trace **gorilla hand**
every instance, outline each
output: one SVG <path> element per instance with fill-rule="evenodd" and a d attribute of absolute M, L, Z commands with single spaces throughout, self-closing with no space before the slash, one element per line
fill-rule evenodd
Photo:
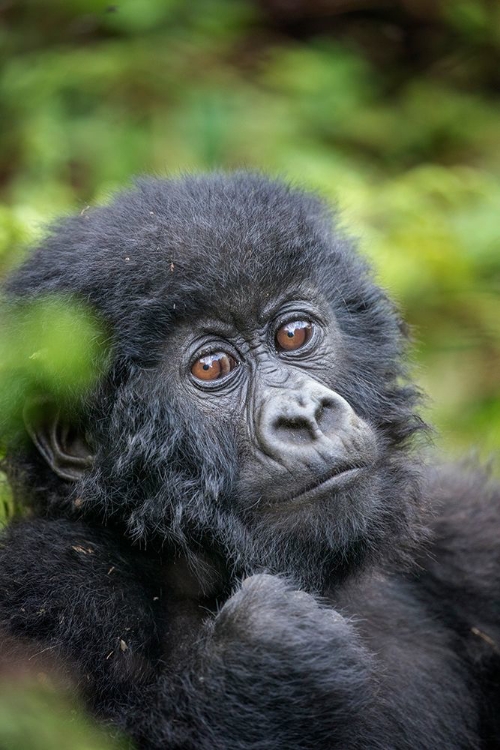
<path fill-rule="evenodd" d="M 371 656 L 359 642 L 352 624 L 332 608 L 323 607 L 313 596 L 295 589 L 286 581 L 273 575 L 257 574 L 244 580 L 239 590 L 226 602 L 213 622 L 208 625 L 206 638 L 201 648 L 202 667 L 197 675 L 211 727 L 221 726 L 220 736 L 213 736 L 214 747 L 242 747 L 242 736 L 250 747 L 254 738 L 266 737 L 268 748 L 378 747 L 374 725 L 379 721 L 372 712 L 373 698 L 372 693 Z M 223 716 L 237 716 L 239 721 L 226 721 Z"/>

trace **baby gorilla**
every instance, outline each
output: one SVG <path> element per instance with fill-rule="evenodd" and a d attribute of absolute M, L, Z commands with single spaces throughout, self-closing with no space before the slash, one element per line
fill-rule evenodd
<path fill-rule="evenodd" d="M 76 677 L 89 707 L 113 729 L 123 730 L 139 748 L 197 750 L 315 750 L 319 748 L 401 750 L 500 748 L 498 709 L 500 694 L 500 491 L 478 471 L 435 470 L 420 464 L 412 448 L 416 434 L 426 428 L 416 413 L 418 394 L 406 374 L 404 325 L 320 200 L 258 175 L 237 172 L 171 180 L 144 180 L 106 206 L 60 222 L 5 285 L 6 311 L 13 316 L 52 296 L 92 308 L 104 323 L 111 350 L 96 386 L 61 404 L 51 393 L 29 392 L 24 407 L 24 436 L 11 437 L 4 463 L 17 500 L 31 507 L 30 517 L 14 522 L 4 533 L 0 564 L 0 627 L 11 636 L 53 651 Z"/>

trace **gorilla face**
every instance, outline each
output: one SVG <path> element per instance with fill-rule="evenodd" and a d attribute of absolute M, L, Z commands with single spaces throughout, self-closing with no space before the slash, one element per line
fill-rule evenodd
<path fill-rule="evenodd" d="M 239 286 L 231 285 L 197 316 L 180 322 L 164 342 L 157 365 L 136 370 L 133 387 L 130 381 L 114 393 L 112 417 L 99 439 L 94 471 L 84 478 L 77 494 L 88 502 L 95 496 L 113 498 L 110 512 L 125 512 L 139 539 L 154 531 L 163 538 L 173 538 L 190 549 L 216 550 L 244 574 L 263 569 L 295 576 L 306 582 L 310 575 L 317 588 L 322 579 L 318 570 L 335 568 L 337 581 L 379 545 L 385 532 L 406 517 L 403 509 L 396 515 L 391 503 L 391 491 L 398 491 L 396 461 L 368 417 L 361 416 L 362 402 L 351 404 L 339 390 L 345 391 L 346 340 L 329 303 L 310 279 L 283 289 L 275 298 L 255 288 L 242 305 Z M 383 489 L 389 475 L 391 487 Z"/>
<path fill-rule="evenodd" d="M 317 289 L 304 290 L 284 290 L 282 297 L 268 302 L 257 314 L 232 307 L 222 319 L 203 319 L 194 329 L 182 330 L 167 349 L 168 377 L 177 378 L 186 398 L 198 404 L 204 418 L 211 423 L 216 434 L 223 430 L 235 431 L 238 443 L 238 471 L 233 492 L 235 508 L 242 513 L 252 510 L 257 514 L 295 513 L 301 509 L 324 505 L 373 471 L 377 455 L 375 431 L 335 389 L 336 360 L 340 359 L 343 345 L 341 333 L 330 310 Z"/>
<path fill-rule="evenodd" d="M 322 569 L 334 570 L 337 581 L 362 560 L 386 548 L 400 531 L 410 540 L 418 507 L 415 477 L 406 455 L 407 440 L 422 424 L 412 415 L 417 393 L 406 381 L 401 359 L 403 344 L 399 319 L 346 238 L 331 230 L 325 209 L 318 200 L 263 178 L 245 174 L 185 179 L 177 182 L 148 181 L 108 206 L 62 224 L 9 283 L 11 298 L 70 292 L 90 302 L 111 328 L 115 359 L 99 389 L 84 401 L 83 430 L 62 424 L 56 406 L 47 408 L 42 424 L 27 425 L 36 445 L 60 483 L 53 504 L 57 512 L 96 516 L 108 523 L 123 524 L 126 533 L 138 540 L 155 540 L 222 557 L 228 568 L 248 574 L 262 569 L 289 574 L 320 586 Z"/>
<path fill-rule="evenodd" d="M 303 549 L 315 550 L 314 557 L 345 559 L 355 542 L 360 552 L 360 539 L 380 513 L 378 461 L 380 457 L 375 430 L 334 387 L 345 342 L 334 315 L 319 290 L 308 283 L 288 289 L 259 308 L 254 305 L 244 308 L 231 300 L 229 291 L 217 313 L 180 327 L 167 344 L 160 368 L 161 377 L 176 384 L 183 401 L 198 409 L 207 433 L 231 436 L 237 457 L 233 483 L 213 501 L 225 505 L 233 520 L 223 525 L 226 542 L 230 528 L 240 531 L 236 545 L 247 569 L 264 568 L 290 574 L 312 562 Z"/>

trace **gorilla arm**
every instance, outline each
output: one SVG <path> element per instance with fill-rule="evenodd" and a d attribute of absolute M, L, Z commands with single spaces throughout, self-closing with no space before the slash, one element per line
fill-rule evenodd
<path fill-rule="evenodd" d="M 13 636 L 39 645 L 40 652 L 46 651 L 68 671 L 74 683 L 78 683 L 85 698 L 96 711 L 101 704 L 116 701 L 134 685 L 140 686 L 152 678 L 160 654 L 155 631 L 159 599 L 152 585 L 147 567 L 119 542 L 111 532 L 75 521 L 35 519 L 14 522 L 3 532 L 0 551 L 0 627 Z"/>
<path fill-rule="evenodd" d="M 193 727 L 191 741 L 181 747 L 234 749 L 299 750 L 336 749 L 353 750 L 427 750 L 431 746 L 462 750 L 477 749 L 475 715 L 464 668 L 452 654 L 446 631 L 437 629 L 432 617 L 427 618 L 408 589 L 405 603 L 402 586 L 378 591 L 372 579 L 360 585 L 350 598 L 358 611 L 364 610 L 361 599 L 372 596 L 365 609 L 367 619 L 364 626 L 370 637 L 343 615 L 276 576 L 260 574 L 246 579 L 213 620 L 207 622 L 190 668 L 178 682 L 164 675 L 146 700 L 148 723 L 145 735 L 139 735 L 129 723 L 124 726 L 143 748 L 177 747 L 170 740 L 171 722 L 158 733 L 168 707 L 177 706 L 181 689 L 187 710 L 178 720 Z"/>
<path fill-rule="evenodd" d="M 329 610 L 316 626 L 314 622 L 321 610 L 310 595 L 292 591 L 279 579 L 266 575 L 247 579 L 240 591 L 227 602 L 216 618 L 209 621 L 191 642 L 191 662 L 181 674 L 169 675 L 164 656 L 169 647 L 169 625 L 159 580 L 161 570 L 143 563 L 143 556 L 127 552 L 111 532 L 72 521 L 39 519 L 15 523 L 5 533 L 0 558 L 0 624 L 13 636 L 39 644 L 40 651 L 47 650 L 67 668 L 91 707 L 98 708 L 101 717 L 126 730 L 144 747 L 244 748 L 260 741 L 262 747 L 304 747 L 302 738 L 296 746 L 292 737 L 310 735 L 312 748 L 319 738 L 334 740 L 335 705 L 341 705 L 343 746 L 347 747 L 345 731 L 356 722 L 353 713 L 363 702 L 364 666 L 355 667 L 362 650 L 349 646 L 351 635 L 346 622 Z M 349 662 L 349 681 L 343 676 L 334 702 L 329 696 L 333 687 L 328 660 L 320 658 L 330 629 Z M 336 644 L 328 643 L 329 653 Z"/>
<path fill-rule="evenodd" d="M 127 732 L 139 746 L 151 750 L 168 748 L 294 750 L 310 748 L 378 748 L 403 750 L 429 747 L 429 736 L 450 738 L 450 729 L 434 709 L 431 720 L 416 715 L 407 729 L 408 717 L 424 708 L 428 697 L 423 685 L 405 691 L 403 701 L 396 687 L 416 678 L 405 671 L 409 660 L 391 660 L 395 690 L 382 678 L 374 679 L 384 671 L 361 641 L 353 625 L 343 616 L 275 576 L 263 574 L 249 577 L 214 617 L 203 609 L 204 623 L 193 613 L 192 627 L 175 628 L 176 607 L 169 608 L 158 563 L 118 541 L 111 532 L 72 521 L 41 520 L 17 522 L 6 533 L 0 559 L 0 613 L 3 627 L 16 637 L 29 639 L 62 661 L 79 684 L 88 703 L 107 722 Z M 182 668 L 173 668 L 166 656 L 182 629 L 188 644 L 183 649 Z M 454 719 L 455 748 L 474 748 L 464 720 L 463 726 Z M 442 698 L 444 715 L 456 715 L 446 707 L 461 692 L 456 686 Z M 446 684 L 446 664 L 440 664 L 440 684 Z M 408 706 L 408 695 L 416 696 L 416 705 Z M 409 666 L 418 674 L 418 664 Z M 388 623 L 378 625 L 382 632 Z"/>

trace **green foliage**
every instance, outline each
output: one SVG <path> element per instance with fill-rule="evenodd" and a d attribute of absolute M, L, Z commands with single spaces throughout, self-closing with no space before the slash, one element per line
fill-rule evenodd
<path fill-rule="evenodd" d="M 18 259 L 28 239 L 37 236 L 43 223 L 59 214 L 104 199 L 138 172 L 175 173 L 179 171 L 250 166 L 288 177 L 337 201 L 379 271 L 382 282 L 397 296 L 416 333 L 421 379 L 434 398 L 438 425 L 447 427 L 450 447 L 462 448 L 472 440 L 488 450 L 500 447 L 497 374 L 500 363 L 498 299 L 500 287 L 500 234 L 497 217 L 500 193 L 499 100 L 489 81 L 500 55 L 499 26 L 491 21 L 491 5 L 479 0 L 443 4 L 441 22 L 449 27 L 456 46 L 445 45 L 425 71 L 377 68 L 347 40 L 341 44 L 328 34 L 300 43 L 258 30 L 262 20 L 253 4 L 239 0 L 208 0 L 200 5 L 174 0 L 126 0 L 114 6 L 96 0 L 50 1 L 42 5 L 32 0 L 12 12 L 5 41 L 3 74 L 0 79 L 0 167 L 5 205 L 0 211 L 0 273 Z"/>
<path fill-rule="evenodd" d="M 300 43 L 258 30 L 262 20 L 253 4 L 239 0 L 208 0 L 200 5 L 174 0 L 125 0 L 115 6 L 96 0 L 50 1 L 42 5 L 32 0 L 11 15 L 0 82 L 0 167 L 5 205 L 0 210 L 0 274 L 20 258 L 28 239 L 36 238 L 43 224 L 59 214 L 104 199 L 138 172 L 166 174 L 214 168 L 255 167 L 289 178 L 339 203 L 346 221 L 359 236 L 363 250 L 371 256 L 383 282 L 398 299 L 416 337 L 419 378 L 432 395 L 437 426 L 446 428 L 446 447 L 459 450 L 473 441 L 486 452 L 500 447 L 498 373 L 500 366 L 499 296 L 500 288 L 500 236 L 498 212 L 500 194 L 499 99 L 489 82 L 500 55 L 499 27 L 491 22 L 491 5 L 479 0 L 442 4 L 442 23 L 448 26 L 457 46 L 445 45 L 426 71 L 377 68 L 346 40 L 341 44 L 328 34 Z M 54 382 L 57 358 L 55 351 L 49 360 L 31 360 Z"/>
<path fill-rule="evenodd" d="M 0 457 L 8 441 L 16 440 L 23 435 L 23 408 L 27 402 L 35 403 L 41 397 L 54 399 L 62 408 L 73 409 L 83 395 L 90 389 L 105 368 L 106 359 L 105 332 L 93 314 L 77 301 L 63 298 L 49 297 L 27 302 L 12 310 L 1 306 L 0 331 Z M 0 474 L 0 523 L 10 515 L 12 504 L 7 485 Z"/>
<path fill-rule="evenodd" d="M 110 740 L 90 721 L 68 697 L 45 684 L 50 680 L 44 672 L 38 674 L 38 679 L 31 683 L 21 680 L 13 679 L 14 675 L 10 675 L 9 681 L 0 688 L 0 746 L 9 750 L 55 750 L 55 748 L 71 748 L 71 750 L 118 750 L 126 746 Z"/>
<path fill-rule="evenodd" d="M 51 297 L 26 303 L 12 311 L 4 311 L 0 334 L 0 422 L 5 431 L 5 425 L 14 423 L 21 417 L 22 407 L 28 395 L 40 393 L 52 397 L 58 402 L 69 403 L 90 388 L 99 373 L 103 372 L 104 360 L 103 331 L 89 311 L 74 301 Z"/>

